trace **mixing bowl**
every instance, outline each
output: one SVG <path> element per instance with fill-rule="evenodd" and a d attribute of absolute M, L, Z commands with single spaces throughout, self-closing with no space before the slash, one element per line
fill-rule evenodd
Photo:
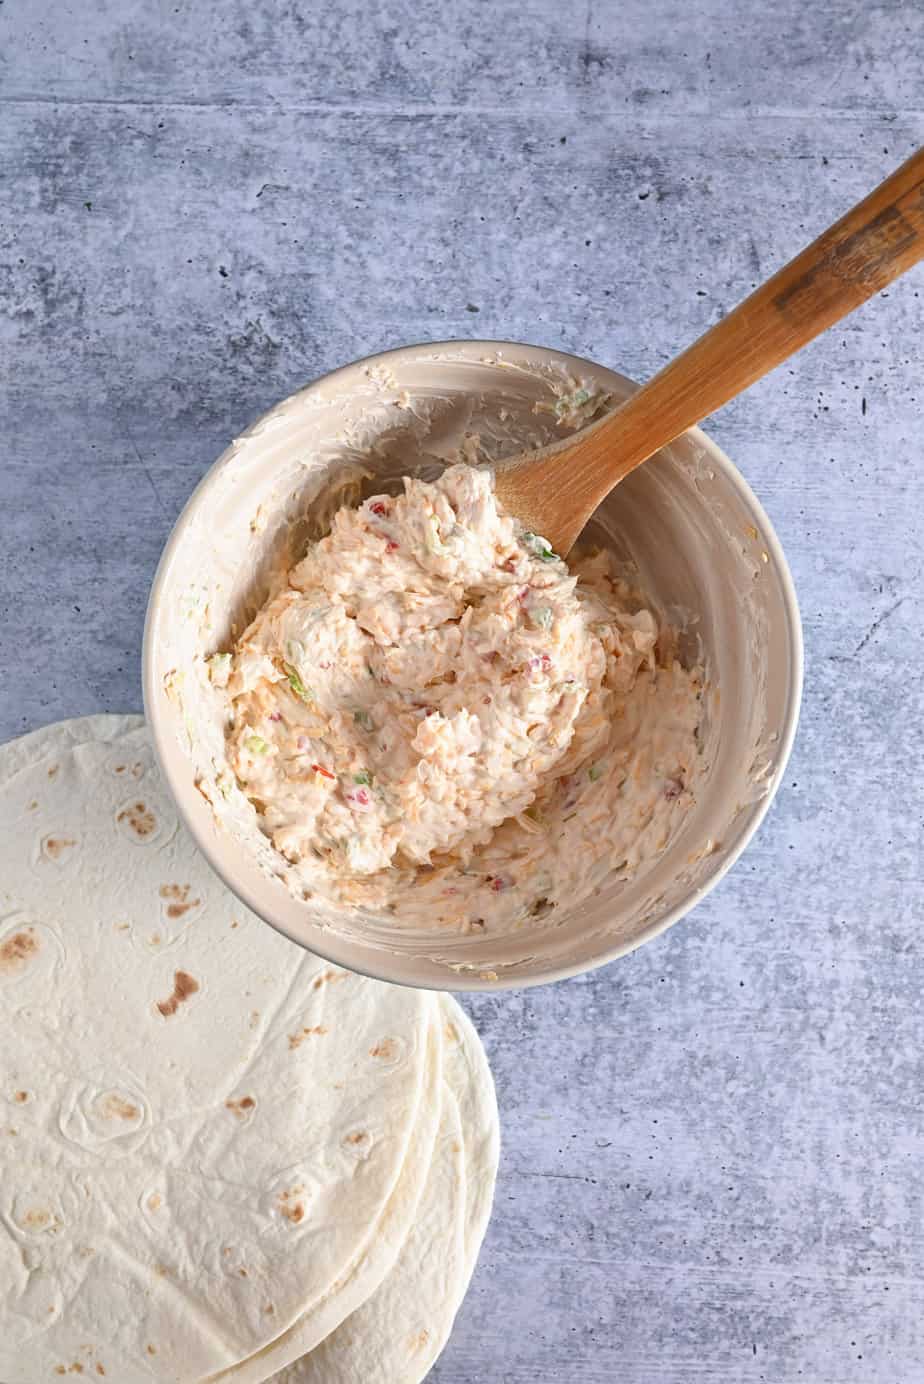
<path fill-rule="evenodd" d="M 708 684 L 701 740 L 706 769 L 693 805 L 660 857 L 629 881 L 613 879 L 582 904 L 544 924 L 536 919 L 503 936 L 404 931 L 371 914 L 331 914 L 316 902 L 296 898 L 278 876 L 279 858 L 259 831 L 225 764 L 221 701 L 207 679 L 204 657 L 230 644 L 263 602 L 274 572 L 301 554 L 307 539 L 321 535 L 338 503 L 392 487 L 403 472 L 431 477 L 458 457 L 494 461 L 562 436 L 633 391 L 631 381 L 599 365 L 546 348 L 498 342 L 448 342 L 401 348 L 337 369 L 272 409 L 235 441 L 209 471 L 185 506 L 166 547 L 151 592 L 144 641 L 144 702 L 160 765 L 188 827 L 218 875 L 256 914 L 299 944 L 340 965 L 393 982 L 451 990 L 512 988 L 560 979 L 608 962 L 657 935 L 701 900 L 739 856 L 761 821 L 783 774 L 796 727 L 802 680 L 802 641 L 796 598 L 785 558 L 766 514 L 731 461 L 700 430 L 691 431 L 631 475 L 598 510 L 591 534 L 637 565 L 641 588 L 684 632 L 682 654 L 705 662 Z"/>

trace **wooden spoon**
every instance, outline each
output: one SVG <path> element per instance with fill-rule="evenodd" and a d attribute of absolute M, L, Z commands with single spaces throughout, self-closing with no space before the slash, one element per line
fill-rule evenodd
<path fill-rule="evenodd" d="M 597 506 L 626 475 L 661 448 L 748 387 L 924 257 L 924 152 L 922 148 L 875 190 L 613 412 L 561 442 L 501 463 L 497 476 L 497 493 L 505 508 L 550 542 L 557 554 L 566 555 Z"/>

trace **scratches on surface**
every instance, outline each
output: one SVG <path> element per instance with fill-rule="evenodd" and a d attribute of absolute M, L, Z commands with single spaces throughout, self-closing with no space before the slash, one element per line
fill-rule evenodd
<path fill-rule="evenodd" d="M 143 458 L 139 448 L 131 434 L 125 433 L 141 468 L 148 481 L 159 508 L 166 514 L 167 508 L 157 486 L 151 471 Z"/>
<path fill-rule="evenodd" d="M 831 662 L 848 662 L 858 657 L 882 627 L 898 610 L 905 602 L 905 596 L 901 596 L 879 616 L 874 620 L 852 652 L 846 655 L 832 654 Z"/>
<path fill-rule="evenodd" d="M 61 94 L 51 98 L 38 95 L 0 95 L 0 107 L 85 108 L 92 111 L 150 109 L 160 112 L 221 112 L 248 113 L 286 118 L 303 116 L 425 120 L 442 117 L 504 118 L 512 121 L 537 116 L 574 119 L 572 103 L 493 103 L 482 101 L 430 101 L 425 104 L 382 101 L 334 101 L 327 99 L 303 102 L 184 96 L 160 99 L 139 97 L 97 97 Z M 741 118 L 740 110 L 709 110 L 704 102 L 700 110 L 644 110 L 646 124 L 688 127 L 692 116 L 734 126 Z M 754 102 L 748 109 L 749 120 L 779 120 L 798 124 L 818 117 L 817 109 L 797 104 L 782 106 Z M 893 128 L 896 122 L 915 122 L 921 119 L 921 109 L 915 106 L 891 107 L 884 105 L 863 110 L 864 119 Z M 581 49 L 581 67 L 587 74 L 593 66 L 606 69 L 607 53 L 591 43 Z M 849 108 L 833 108 L 824 110 L 825 122 L 856 126 L 857 112 Z M 595 113 L 602 117 L 622 112 L 622 102 L 595 101 Z M 779 158 L 795 157 L 801 161 L 818 162 L 816 153 L 801 153 L 792 157 L 782 153 Z M 645 103 L 643 95 L 634 104 L 634 116 Z"/>
<path fill-rule="evenodd" d="M 762 277 L 762 271 L 761 260 L 759 252 L 753 233 L 749 233 L 748 238 L 749 251 L 748 256 L 748 263 L 755 280 L 759 282 Z"/>

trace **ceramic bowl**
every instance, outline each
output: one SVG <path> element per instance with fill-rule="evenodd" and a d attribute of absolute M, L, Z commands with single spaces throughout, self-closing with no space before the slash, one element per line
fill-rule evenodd
<path fill-rule="evenodd" d="M 298 944 L 345 967 L 396 983 L 450 990 L 515 988 L 564 978 L 611 961 L 660 933 L 694 907 L 736 861 L 765 815 L 785 768 L 795 732 L 802 683 L 802 642 L 797 602 L 786 560 L 766 514 L 734 465 L 702 431 L 692 430 L 640 468 L 613 492 L 594 518 L 596 534 L 637 564 L 641 586 L 665 612 L 685 621 L 687 656 L 704 658 L 709 685 L 702 739 L 707 768 L 694 805 L 658 860 L 626 883 L 615 880 L 550 925 L 533 922 L 503 936 L 403 933 L 372 915 L 331 916 L 314 902 L 294 897 L 278 876 L 279 858 L 228 789 L 220 706 L 204 674 L 204 656 L 228 645 L 262 604 L 272 570 L 298 555 L 307 537 L 323 532 L 333 501 L 358 483 L 370 494 L 409 471 L 430 477 L 463 452 L 493 461 L 562 436 L 593 411 L 625 399 L 635 386 L 623 376 L 586 360 L 541 347 L 495 342 L 448 342 L 400 348 L 338 369 L 276 406 L 239 437 L 210 469 L 184 508 L 165 549 L 151 592 L 144 642 L 144 702 L 160 765 L 188 827 L 219 876 L 255 913 Z M 562 397 L 581 402 L 577 411 L 561 407 Z"/>

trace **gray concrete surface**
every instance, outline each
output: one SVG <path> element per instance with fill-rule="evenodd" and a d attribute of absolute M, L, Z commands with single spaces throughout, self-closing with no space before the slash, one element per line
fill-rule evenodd
<path fill-rule="evenodd" d="M 763 7 L 734 0 L 519 0 L 166 3 L 161 0 L 0 0 L 0 734 L 7 737 L 67 715 L 139 708 L 139 644 L 148 582 L 174 516 L 205 468 L 246 421 L 314 375 L 368 351 L 406 341 L 476 335 L 542 341 L 645 377 L 908 154 L 924 135 L 924 10 L 916 0 L 779 0 Z M 802 727 L 784 788 L 759 837 L 725 883 L 671 934 L 600 973 L 540 991 L 471 1002 L 496 1069 L 506 1142 L 495 1214 L 474 1286 L 433 1379 L 440 1384 L 684 1384 L 911 1383 L 924 1379 L 924 864 L 924 700 L 920 666 L 924 268 L 721 413 L 710 426 L 766 503 L 791 559 L 806 621 L 807 677 Z"/>

